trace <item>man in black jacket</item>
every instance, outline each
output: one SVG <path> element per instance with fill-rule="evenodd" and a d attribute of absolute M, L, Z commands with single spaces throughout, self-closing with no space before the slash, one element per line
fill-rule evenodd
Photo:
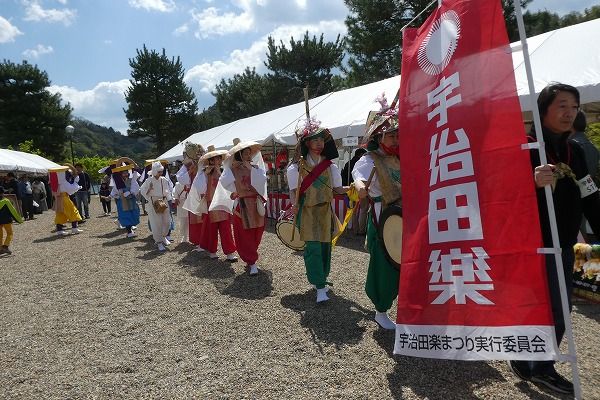
<path fill-rule="evenodd" d="M 75 194 L 76 204 L 77 208 L 82 218 L 89 219 L 89 192 L 91 188 L 91 183 L 89 175 L 83 170 L 83 166 L 80 162 L 75 164 L 79 177 L 79 184 L 82 188 Z"/>
<path fill-rule="evenodd" d="M 546 153 L 548 164 L 541 165 L 538 152 L 532 152 L 532 164 L 534 168 L 534 177 L 537 190 L 538 206 L 544 247 L 553 248 L 550 225 L 544 187 L 551 184 L 553 191 L 553 199 L 560 246 L 562 250 L 561 255 L 569 305 L 571 309 L 572 277 L 574 257 L 573 246 L 577 241 L 580 224 L 583 214 L 588 220 L 595 234 L 600 233 L 600 195 L 596 186 L 590 176 L 584 151 L 578 143 L 570 137 L 573 127 L 573 123 L 579 110 L 580 99 L 578 90 L 572 86 L 561 84 L 552 84 L 543 89 L 537 101 L 541 119 Z M 510 366 L 513 372 L 522 379 L 541 384 L 561 393 L 573 393 L 573 384 L 556 372 L 553 361 L 511 361 Z M 554 255 L 547 255 L 546 260 L 548 285 L 555 326 L 556 339 L 559 346 L 565 332 L 565 324 L 562 309 L 558 277 Z"/>

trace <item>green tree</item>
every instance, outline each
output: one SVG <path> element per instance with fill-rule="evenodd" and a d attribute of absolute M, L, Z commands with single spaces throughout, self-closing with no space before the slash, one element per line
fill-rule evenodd
<path fill-rule="evenodd" d="M 222 123 L 230 122 L 242 118 L 262 113 L 271 110 L 274 105 L 274 100 L 272 96 L 272 82 L 264 76 L 257 74 L 254 68 L 251 69 L 247 67 L 242 74 L 236 74 L 231 78 L 226 81 L 222 79 L 213 92 L 216 99 L 215 106 Z"/>
<path fill-rule="evenodd" d="M 160 154 L 170 147 L 197 130 L 196 115 L 198 108 L 197 101 L 191 89 L 183 82 L 184 72 L 180 57 L 169 59 L 163 49 L 161 55 L 154 50 L 150 51 L 144 45 L 142 50 L 137 50 L 136 58 L 128 60 L 132 70 L 131 86 L 126 93 L 126 100 L 129 106 L 125 111 L 129 124 L 128 135 L 135 137 L 149 137 L 155 145 L 156 151 Z"/>
<path fill-rule="evenodd" d="M 89 175 L 93 182 L 99 182 L 103 178 L 104 174 L 100 174 L 98 171 L 103 168 L 111 164 L 111 163 L 115 158 L 94 156 L 92 157 L 75 157 L 75 163 L 81 163 L 86 171 Z"/>
<path fill-rule="evenodd" d="M 225 123 L 215 103 L 209 107 L 204 109 L 201 113 L 197 115 L 197 119 L 198 131 L 204 131 L 223 124 Z"/>
<path fill-rule="evenodd" d="M 549 31 L 600 18 L 600 6 L 593 6 L 592 8 L 586 9 L 582 13 L 574 11 L 567 14 L 561 17 L 558 14 L 550 12 L 546 10 L 533 13 L 527 12 L 523 16 L 527 34 L 528 36 L 532 36 L 544 33 Z"/>
<path fill-rule="evenodd" d="M 271 71 L 266 77 L 271 81 L 272 97 L 279 100 L 277 106 L 283 106 L 303 101 L 303 88 L 309 86 L 311 97 L 315 97 L 330 92 L 334 89 L 333 76 L 333 70 L 341 67 L 344 54 L 344 40 L 338 36 L 334 42 L 324 42 L 323 33 L 317 41 L 316 35 L 310 38 L 307 30 L 302 40 L 297 41 L 290 37 L 289 49 L 281 40 L 278 46 L 272 37 L 268 37 L 268 47 L 267 60 L 264 64 Z"/>
<path fill-rule="evenodd" d="M 402 36 L 401 29 L 430 4 L 430 0 L 344 0 L 349 10 L 349 14 L 345 21 L 348 31 L 346 38 L 346 45 L 349 55 L 347 65 L 344 69 L 347 74 L 348 86 L 355 86 L 362 85 L 394 76 L 400 74 L 402 51 Z M 515 12 L 512 0 L 502 0 L 502 4 L 509 34 L 509 38 L 518 38 L 518 33 Z M 433 9 L 434 4 L 427 11 L 418 16 L 411 26 L 419 26 L 427 19 Z M 532 0 L 521 0 L 521 4 L 524 8 Z"/>
<path fill-rule="evenodd" d="M 562 27 L 561 20 L 557 13 L 552 13 L 546 10 L 544 11 L 539 11 L 534 13 L 526 12 L 523 16 L 525 26 L 528 37 L 538 35 L 549 31 L 558 29 Z"/>
<path fill-rule="evenodd" d="M 31 142 L 31 148 L 38 149 L 54 161 L 59 161 L 63 158 L 65 139 L 65 128 L 70 119 L 72 108 L 68 105 L 61 105 L 61 94 L 51 94 L 47 89 L 51 83 L 46 72 L 41 70 L 35 65 L 28 64 L 25 60 L 22 64 L 16 64 L 5 59 L 0 65 L 0 146 L 5 147 L 11 145 L 15 147 L 22 143 Z"/>

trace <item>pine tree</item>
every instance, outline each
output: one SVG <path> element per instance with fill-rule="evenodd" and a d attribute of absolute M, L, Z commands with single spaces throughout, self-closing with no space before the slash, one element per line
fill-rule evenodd
<path fill-rule="evenodd" d="M 137 56 L 129 61 L 132 71 L 131 87 L 126 92 L 126 100 L 129 106 L 125 111 L 129 124 L 128 134 L 134 137 L 148 137 L 154 142 L 157 153 L 162 153 L 197 130 L 196 114 L 198 110 L 198 105 L 192 90 L 183 82 L 184 72 L 180 57 L 169 59 L 163 50 L 161 55 L 154 50 L 150 51 L 144 45 L 142 50 L 137 49 Z"/>
<path fill-rule="evenodd" d="M 254 68 L 251 69 L 247 67 L 242 74 L 236 74 L 231 78 L 226 81 L 223 78 L 212 93 L 216 99 L 215 107 L 223 123 L 229 122 L 268 111 L 273 108 L 272 88 L 272 84 L 265 76 L 257 74 Z"/>
<path fill-rule="evenodd" d="M 349 86 L 357 86 L 384 79 L 400 74 L 402 51 L 402 36 L 401 29 L 430 4 L 431 0 L 344 0 L 350 12 L 345 22 L 348 30 L 346 41 L 346 46 L 349 53 L 348 65 L 345 69 Z M 512 0 L 502 0 L 509 38 L 518 37 L 515 14 Z M 433 11 L 434 3 L 410 25 L 414 27 L 421 25 Z M 524 7 L 533 0 L 521 0 L 521 6 Z"/>
<path fill-rule="evenodd" d="M 70 105 L 61 105 L 61 94 L 51 94 L 47 89 L 51 83 L 46 72 L 41 70 L 35 65 L 28 64 L 25 60 L 22 64 L 16 64 L 5 59 L 0 65 L 0 147 L 18 147 L 20 143 L 31 141 L 32 148 L 38 149 L 47 157 L 60 162 L 64 156 L 66 134 L 65 129 L 69 122 L 72 110 Z"/>
<path fill-rule="evenodd" d="M 344 40 L 338 36 L 335 42 L 325 42 L 322 33 L 318 41 L 315 35 L 311 39 L 307 30 L 302 40 L 297 41 L 290 37 L 289 49 L 281 40 L 278 46 L 272 37 L 268 37 L 268 51 L 265 65 L 271 72 L 267 76 L 272 83 L 274 99 L 279 99 L 278 107 L 303 101 L 303 88 L 308 86 L 312 98 L 330 92 L 334 89 L 333 72 L 336 68 L 340 68 L 344 54 Z"/>

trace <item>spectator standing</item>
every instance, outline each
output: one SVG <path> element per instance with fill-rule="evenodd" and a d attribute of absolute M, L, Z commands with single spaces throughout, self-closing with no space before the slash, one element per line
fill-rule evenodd
<path fill-rule="evenodd" d="M 542 166 L 537 152 L 531 153 L 543 241 L 545 247 L 552 248 L 553 244 L 544 187 L 551 185 L 561 254 L 566 291 L 570 311 L 573 282 L 572 277 L 574 258 L 573 246 L 577 241 L 580 224 L 583 214 L 587 218 L 595 234 L 600 234 L 600 195 L 589 174 L 585 151 L 581 144 L 571 138 L 574 122 L 580 106 L 580 96 L 578 90 L 573 86 L 558 83 L 547 86 L 540 92 L 537 102 L 542 123 L 543 137 L 548 163 Z M 557 392 L 569 394 L 573 393 L 573 384 L 557 373 L 553 361 L 515 361 L 509 363 L 511 369 L 520 379 L 544 385 Z M 546 260 L 548 287 L 555 327 L 556 342 L 559 346 L 565 332 L 565 319 L 570 316 L 563 316 L 558 276 L 554 255 L 547 255 Z"/>
<path fill-rule="evenodd" d="M 79 191 L 75 193 L 75 196 L 77 208 L 81 217 L 85 219 L 89 219 L 89 192 L 91 188 L 91 181 L 89 175 L 85 172 L 82 164 L 80 163 L 75 164 L 79 178 L 79 182 L 78 182 L 81 187 Z"/>
<path fill-rule="evenodd" d="M 110 216 L 111 214 L 111 195 L 110 197 L 111 190 L 107 182 L 102 182 L 99 191 L 99 196 L 103 209 L 104 215 L 106 216 Z"/>
<path fill-rule="evenodd" d="M 40 214 L 44 211 L 47 211 L 48 209 L 46 202 L 47 192 L 44 184 L 39 177 L 36 177 L 31 185 L 33 194 L 33 199 L 38 205 L 35 211 Z"/>
<path fill-rule="evenodd" d="M 18 184 L 18 196 L 21 200 L 21 205 L 24 219 L 27 220 L 27 219 L 31 220 L 35 219 L 34 215 L 33 198 L 33 193 L 32 188 L 27 175 L 22 175 Z"/>

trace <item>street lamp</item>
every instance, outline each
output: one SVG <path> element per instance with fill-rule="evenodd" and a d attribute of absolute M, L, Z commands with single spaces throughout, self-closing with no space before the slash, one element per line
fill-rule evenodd
<path fill-rule="evenodd" d="M 70 150 L 71 154 L 72 164 L 74 164 L 73 142 L 72 140 L 73 138 L 73 134 L 75 129 L 72 125 L 68 125 L 65 129 L 66 133 L 69 135 L 70 145 Z"/>

